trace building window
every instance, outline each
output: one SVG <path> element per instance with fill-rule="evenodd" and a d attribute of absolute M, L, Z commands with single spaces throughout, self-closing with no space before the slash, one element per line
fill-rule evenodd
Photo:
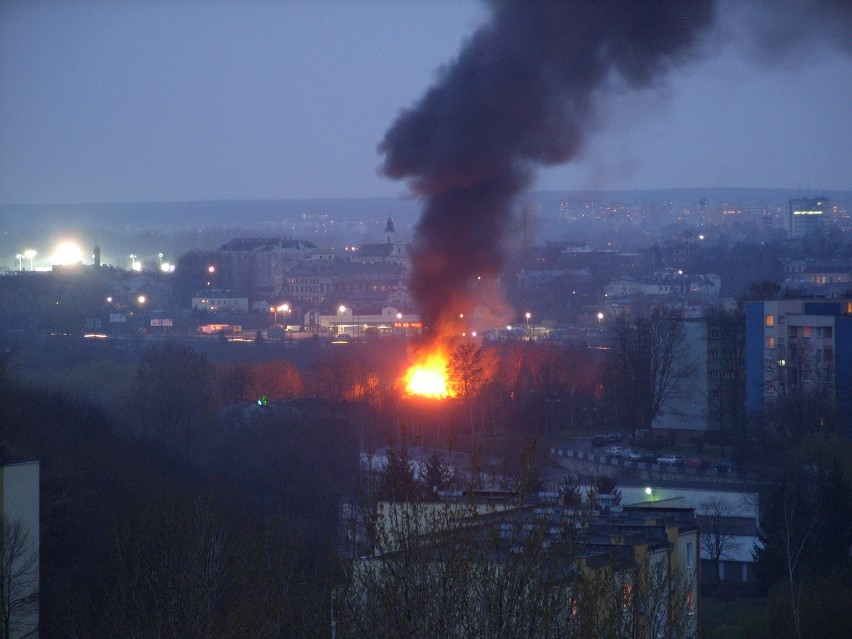
<path fill-rule="evenodd" d="M 776 341 L 774 336 L 769 336 L 767 337 L 766 338 L 766 348 L 775 348 L 775 345 Z"/>
<path fill-rule="evenodd" d="M 812 327 L 808 326 L 804 326 L 802 329 L 802 336 L 808 338 L 812 336 Z"/>
<path fill-rule="evenodd" d="M 686 594 L 686 607 L 688 615 L 695 615 L 695 611 L 694 598 L 692 587 L 688 587 Z"/>
<path fill-rule="evenodd" d="M 774 327 L 775 325 L 775 319 L 774 315 L 766 315 L 765 318 L 765 326 L 768 327 Z"/>
<path fill-rule="evenodd" d="M 693 568 L 693 550 L 694 546 L 692 542 L 687 542 L 686 547 L 686 562 L 687 568 Z"/>

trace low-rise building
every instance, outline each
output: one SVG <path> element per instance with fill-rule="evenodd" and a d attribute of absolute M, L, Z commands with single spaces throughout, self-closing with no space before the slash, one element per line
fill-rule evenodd
<path fill-rule="evenodd" d="M 474 494 L 449 493 L 430 503 L 379 504 L 371 520 L 372 544 L 353 559 L 352 578 L 335 599 L 341 605 L 334 624 L 343 631 L 353 622 L 376 630 L 376 636 L 396 636 L 413 621 L 422 627 L 442 627 L 439 636 L 493 637 L 495 627 L 524 627 L 532 637 L 543 627 L 559 636 L 604 636 L 698 637 L 700 608 L 700 574 L 699 531 L 693 510 L 665 504 L 612 505 L 612 500 L 597 495 L 584 504 L 562 504 L 548 498 L 520 503 L 516 494 L 489 496 L 481 491 Z M 406 599 L 405 591 L 417 590 L 416 600 Z"/>

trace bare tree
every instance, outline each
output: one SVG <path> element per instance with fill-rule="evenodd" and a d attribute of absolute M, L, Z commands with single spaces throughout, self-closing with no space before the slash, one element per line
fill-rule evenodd
<path fill-rule="evenodd" d="M 189 347 L 166 344 L 149 348 L 143 356 L 136 375 L 133 394 L 136 408 L 144 430 L 171 445 L 178 446 L 185 443 L 187 438 L 197 434 L 210 423 L 215 405 L 214 380 L 214 369 L 205 357 Z"/>
<path fill-rule="evenodd" d="M 626 425 L 633 435 L 638 428 L 650 429 L 655 418 L 666 403 L 678 390 L 681 381 L 691 375 L 693 371 L 685 359 L 681 357 L 685 339 L 685 331 L 680 315 L 656 310 L 650 317 L 634 318 L 627 314 L 618 315 L 610 324 L 611 345 L 606 372 L 606 390 L 616 414 L 617 421 Z"/>
<path fill-rule="evenodd" d="M 0 618 L 2 639 L 33 637 L 38 633 L 38 611 L 39 561 L 35 541 L 29 539 L 29 533 L 20 520 L 11 520 L 4 514 L 1 521 L 0 570 Z"/>
<path fill-rule="evenodd" d="M 732 521 L 734 510 L 729 501 L 723 497 L 714 497 L 700 504 L 703 514 L 701 518 L 701 547 L 704 553 L 715 564 L 716 578 L 719 574 L 719 563 L 724 555 L 739 549 L 740 543 L 733 534 L 734 528 Z"/>
<path fill-rule="evenodd" d="M 808 337 L 791 338 L 785 344 L 777 346 L 776 356 L 771 365 L 772 369 L 769 377 L 770 391 L 768 403 L 768 414 L 776 435 L 781 441 L 797 445 L 808 433 L 828 430 L 834 423 L 835 418 L 832 394 L 833 385 L 830 365 L 821 359 L 818 352 L 813 347 Z"/>
<path fill-rule="evenodd" d="M 474 436 L 474 400 L 493 376 L 496 368 L 496 360 L 480 345 L 473 342 L 466 342 L 459 345 L 453 352 L 447 367 L 450 387 L 458 398 L 467 403 L 469 408 L 471 435 Z"/>

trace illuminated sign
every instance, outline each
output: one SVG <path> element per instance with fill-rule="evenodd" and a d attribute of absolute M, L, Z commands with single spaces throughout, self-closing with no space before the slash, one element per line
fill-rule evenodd
<path fill-rule="evenodd" d="M 821 215 L 825 213 L 822 211 L 795 211 L 794 210 L 793 215 Z"/>
<path fill-rule="evenodd" d="M 397 322 L 393 324 L 395 328 L 422 328 L 423 325 L 422 322 Z"/>

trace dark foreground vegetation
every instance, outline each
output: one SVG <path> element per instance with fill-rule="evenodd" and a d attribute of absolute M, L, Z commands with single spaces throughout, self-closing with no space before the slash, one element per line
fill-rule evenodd
<path fill-rule="evenodd" d="M 525 343 L 459 348 L 451 364 L 457 399 L 439 404 L 403 399 L 399 386 L 403 348 L 354 343 L 346 348 L 300 352 L 290 359 L 256 357 L 251 361 L 214 360 L 187 346 L 164 342 L 146 348 L 132 361 L 113 360 L 92 385 L 97 363 L 63 366 L 71 393 L 57 388 L 64 375 L 54 375 L 49 387 L 35 381 L 49 377 L 26 367 L 11 350 L 0 361 L 0 440 L 2 461 L 39 460 L 41 464 L 41 637 L 330 637 L 332 593 L 348 577 L 341 553 L 341 505 L 359 492 L 359 452 L 391 444 L 429 444 L 501 460 L 508 487 L 521 491 L 538 491 L 549 444 L 563 436 L 605 430 L 605 415 L 620 414 L 620 422 L 642 428 L 652 416 L 653 405 L 612 400 L 600 382 L 628 384 L 640 369 L 614 369 L 604 357 L 579 346 Z M 803 423 L 801 428 L 762 432 L 762 454 L 754 458 L 770 480 L 761 498 L 764 551 L 757 558 L 763 605 L 745 610 L 739 629 L 745 637 L 849 637 L 852 606 L 852 466 L 849 443 Z M 393 498 L 418 499 L 434 485 L 452 487 L 440 467 L 426 478 L 415 478 L 404 455 L 390 454 L 384 472 Z"/>

